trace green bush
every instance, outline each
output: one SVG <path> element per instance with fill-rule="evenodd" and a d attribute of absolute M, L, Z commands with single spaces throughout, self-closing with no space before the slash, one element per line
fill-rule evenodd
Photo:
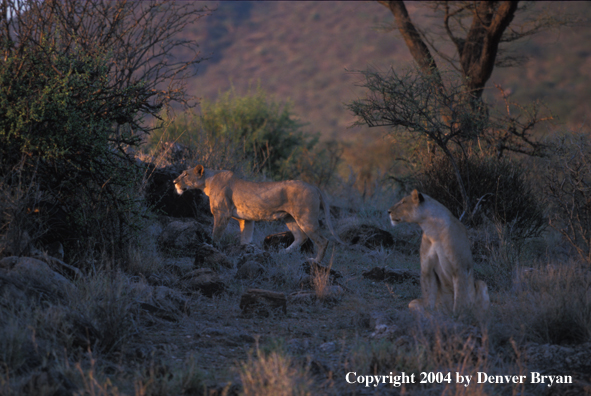
<path fill-rule="evenodd" d="M 226 92 L 216 102 L 204 101 L 201 105 L 201 114 L 186 112 L 171 120 L 165 119 L 164 128 L 151 134 L 148 142 L 153 148 L 160 142 L 174 141 L 190 148 L 196 155 L 195 159 L 209 166 L 232 168 L 246 162 L 248 168 L 255 172 L 262 172 L 274 179 L 294 177 L 291 171 L 294 162 L 304 150 L 310 150 L 317 143 L 317 138 L 302 131 L 303 124 L 294 119 L 290 105 L 269 100 L 265 92 L 259 87 L 254 92 L 250 91 L 244 96 L 240 96 L 233 90 Z"/>
<path fill-rule="evenodd" d="M 66 212 L 74 238 L 69 246 L 83 249 L 98 247 L 114 253 L 120 252 L 139 216 L 138 196 L 134 192 L 135 184 L 142 174 L 134 160 L 125 154 L 124 148 L 138 145 L 140 140 L 129 125 L 135 125 L 139 113 L 150 107 L 148 100 L 150 94 L 141 82 L 132 83 L 127 88 L 116 88 L 110 83 L 108 58 L 88 55 L 70 48 L 67 52 L 44 43 L 37 44 L 31 43 L 12 53 L 0 65 L 0 183 L 8 188 L 14 188 L 18 185 L 36 185 L 35 193 L 24 198 L 33 205 L 40 200 L 50 201 Z"/>
<path fill-rule="evenodd" d="M 528 180 L 523 166 L 510 160 L 498 159 L 488 156 L 471 155 L 458 157 L 457 163 L 462 177 L 466 182 L 466 190 L 471 201 L 476 205 L 480 201 L 474 220 L 476 225 L 482 214 L 486 215 L 491 221 L 507 226 L 512 238 L 520 239 L 537 236 L 545 229 L 547 222 L 542 208 Z M 425 165 L 423 169 L 416 179 L 417 188 L 421 191 L 434 198 L 445 206 L 458 218 L 463 215 L 463 202 L 454 169 L 446 157 L 435 157 L 432 162 Z"/>

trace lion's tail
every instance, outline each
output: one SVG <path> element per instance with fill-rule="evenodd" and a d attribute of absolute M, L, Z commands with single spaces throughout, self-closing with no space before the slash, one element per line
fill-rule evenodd
<path fill-rule="evenodd" d="M 325 214 L 326 222 L 330 231 L 334 237 L 339 243 L 344 245 L 345 243 L 339 237 L 334 230 L 332 225 L 330 213 L 330 208 L 327 202 L 325 195 L 321 189 L 317 188 L 319 192 L 321 199 L 321 203 L 324 208 L 325 212 Z"/>

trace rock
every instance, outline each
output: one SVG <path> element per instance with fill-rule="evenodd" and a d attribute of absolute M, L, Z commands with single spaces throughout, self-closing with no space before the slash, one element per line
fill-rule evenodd
<path fill-rule="evenodd" d="M 394 339 L 396 335 L 397 326 L 393 325 L 387 326 L 389 325 L 381 324 L 375 327 L 375 331 L 371 334 L 370 338 L 381 339 Z"/>
<path fill-rule="evenodd" d="M 337 279 L 342 278 L 342 275 L 337 271 L 327 267 L 318 264 L 313 260 L 309 260 L 301 264 L 302 268 L 305 273 L 311 276 L 315 276 L 316 274 L 321 273 L 325 274 L 330 270 L 330 282 L 332 283 Z"/>
<path fill-rule="evenodd" d="M 158 307 L 152 304 L 144 302 L 139 303 L 141 309 L 162 319 L 172 322 L 177 322 L 178 318 L 174 314 L 167 310 Z"/>
<path fill-rule="evenodd" d="M 309 305 L 315 302 L 317 299 L 316 293 L 313 291 L 299 291 L 290 294 L 288 299 L 291 304 L 296 304 Z"/>
<path fill-rule="evenodd" d="M 58 273 L 52 270 L 45 262 L 29 257 L 16 257 L 12 256 L 0 260 L 0 274 L 6 283 L 10 283 L 29 294 L 34 294 L 44 298 L 55 299 L 65 297 L 65 294 L 74 289 L 74 285 L 67 279 Z"/>
<path fill-rule="evenodd" d="M 165 310 L 169 312 L 178 313 L 184 313 L 189 314 L 190 312 L 189 301 L 180 293 L 175 290 L 165 286 L 158 286 L 153 289 L 152 301 L 156 306 Z"/>
<path fill-rule="evenodd" d="M 57 258 L 44 254 L 40 256 L 35 256 L 34 258 L 42 261 L 48 264 L 51 269 L 66 277 L 70 279 L 81 279 L 83 276 L 82 272 L 77 268 L 70 265 Z"/>
<path fill-rule="evenodd" d="M 274 312 L 280 312 L 287 313 L 287 299 L 284 293 L 280 293 L 261 289 L 248 289 L 241 297 L 240 304 L 239 306 L 244 314 L 255 314 L 259 316 L 268 317 Z"/>
<path fill-rule="evenodd" d="M 577 373 L 583 373 L 587 374 L 591 372 L 591 343 L 588 342 L 583 344 L 569 346 L 546 344 L 541 345 L 533 343 L 528 345 L 526 349 L 526 355 L 529 365 L 538 370 L 546 370 L 554 374 Z"/>
<path fill-rule="evenodd" d="M 358 244 L 370 249 L 374 249 L 381 246 L 385 248 L 390 248 L 394 246 L 394 239 L 390 233 L 377 227 L 370 225 L 351 225 L 346 230 L 339 233 L 340 239 L 349 244 Z"/>
<path fill-rule="evenodd" d="M 379 267 L 375 267 L 370 270 L 366 271 L 362 273 L 363 277 L 369 279 L 379 281 L 384 281 L 401 283 L 406 281 L 410 281 L 416 284 L 420 284 L 420 274 L 418 271 L 414 271 L 403 269 L 391 269 Z"/>
<path fill-rule="evenodd" d="M 201 223 L 210 221 L 212 216 L 207 196 L 200 190 L 190 190 L 185 192 L 181 195 L 177 195 L 173 182 L 185 169 L 178 166 L 171 166 L 163 168 L 156 168 L 153 164 L 149 164 L 147 171 L 146 199 L 148 203 L 156 212 L 169 216 L 178 218 L 187 217 L 197 218 Z"/>
<path fill-rule="evenodd" d="M 176 255 L 181 255 L 186 254 L 193 255 L 198 246 L 204 243 L 211 242 L 210 232 L 209 228 L 204 226 L 196 221 L 190 221 L 186 222 L 180 221 L 173 221 L 167 225 L 159 236 L 157 242 L 159 247 L 163 252 Z"/>
<path fill-rule="evenodd" d="M 306 338 L 302 339 L 299 339 L 295 338 L 297 339 L 292 339 L 287 342 L 287 350 L 293 355 L 299 355 L 303 354 L 309 350 L 310 346 L 310 340 Z"/>
<path fill-rule="evenodd" d="M 338 301 L 338 298 L 344 294 L 343 288 L 339 285 L 331 285 L 324 288 L 320 290 L 306 291 L 300 291 L 293 293 L 289 295 L 289 302 L 295 304 L 301 304 L 308 305 L 320 301 L 324 302 L 331 303 Z"/>
<path fill-rule="evenodd" d="M 237 268 L 239 268 L 245 263 L 250 261 L 254 261 L 264 266 L 274 266 L 274 261 L 271 255 L 267 252 L 262 252 L 262 251 L 258 253 L 245 254 L 238 260 L 237 264 Z"/>
<path fill-rule="evenodd" d="M 182 285 L 185 289 L 198 291 L 208 297 L 212 297 L 214 295 L 220 294 L 226 290 L 226 286 L 216 274 L 210 268 L 202 268 L 190 272 L 181 279 Z"/>
<path fill-rule="evenodd" d="M 325 353 L 332 353 L 336 352 L 337 348 L 337 346 L 336 342 L 332 341 L 330 342 L 326 342 L 318 346 L 319 350 L 320 350 Z"/>
<path fill-rule="evenodd" d="M 195 255 L 194 266 L 197 268 L 210 268 L 216 270 L 223 268 L 229 269 L 233 268 L 233 263 L 222 253 L 217 249 L 211 245 L 206 243 L 201 243 L 196 247 L 195 251 Z"/>
<path fill-rule="evenodd" d="M 235 278 L 238 279 L 253 279 L 260 275 L 265 273 L 264 267 L 257 262 L 251 260 L 241 265 L 236 273 Z"/>
<path fill-rule="evenodd" d="M 279 233 L 266 236 L 263 242 L 263 246 L 264 250 L 278 250 L 285 249 L 293 243 L 295 239 L 290 230 L 285 232 Z M 300 248 L 300 251 L 306 253 L 314 253 L 314 246 L 312 241 L 308 238 L 302 245 Z"/>

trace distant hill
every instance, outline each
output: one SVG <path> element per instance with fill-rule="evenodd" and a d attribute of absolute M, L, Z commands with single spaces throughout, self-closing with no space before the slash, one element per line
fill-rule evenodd
<path fill-rule="evenodd" d="M 360 76 L 349 71 L 365 69 L 369 65 L 386 70 L 391 65 L 398 70 L 412 66 L 412 59 L 407 48 L 396 32 L 383 28 L 392 25 L 393 17 L 388 10 L 377 2 L 292 2 L 288 1 L 266 2 L 225 2 L 199 2 L 217 10 L 212 15 L 199 21 L 192 30 L 185 33 L 198 40 L 203 56 L 210 56 L 209 60 L 202 63 L 198 74 L 189 84 L 189 91 L 196 96 L 212 100 L 232 86 L 240 93 L 245 93 L 249 85 L 258 83 L 277 100 L 293 102 L 294 113 L 314 132 L 320 132 L 323 138 L 355 142 L 357 151 L 384 149 L 378 132 L 365 127 L 350 128 L 355 119 L 345 108 L 344 104 L 363 94 L 363 90 L 356 86 Z M 529 61 L 522 66 L 504 69 L 496 68 L 489 84 L 497 83 L 513 92 L 512 99 L 525 100 L 542 99 L 555 114 L 570 128 L 589 124 L 591 111 L 591 29 L 588 24 L 580 28 L 546 32 L 530 38 L 516 48 L 519 54 L 530 56 Z M 535 7 L 551 7 L 551 12 L 560 12 L 560 6 L 587 19 L 591 14 L 591 2 L 543 2 Z M 429 23 L 429 11 L 409 2 L 409 13 L 423 26 Z"/>

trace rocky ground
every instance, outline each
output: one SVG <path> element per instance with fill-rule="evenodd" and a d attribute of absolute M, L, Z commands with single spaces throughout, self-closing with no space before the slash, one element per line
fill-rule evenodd
<path fill-rule="evenodd" d="M 60 249 L 31 251 L 30 257 L 5 257 L 0 260 L 0 322 L 2 333 L 0 340 L 0 395 L 113 395 L 242 394 L 265 395 L 298 394 L 573 394 L 591 394 L 591 275 L 588 268 L 568 259 L 570 253 L 549 235 L 521 246 L 519 266 L 508 267 L 508 257 L 483 230 L 472 230 L 477 276 L 488 282 L 493 308 L 484 315 L 452 317 L 434 314 L 423 317 L 412 316 L 407 303 L 420 295 L 418 264 L 419 230 L 411 226 L 389 228 L 380 212 L 333 209 L 332 214 L 338 235 L 347 245 L 332 244 L 321 267 L 307 260 L 313 247 L 304 246 L 301 252 L 287 254 L 280 251 L 291 242 L 282 223 L 257 223 L 253 245 L 239 246 L 237 223 L 230 225 L 218 247 L 210 245 L 211 216 L 198 193 L 190 204 L 196 210 L 190 215 L 162 211 L 145 233 L 144 248 L 132 255 L 123 270 L 97 266 L 95 271 L 81 271 L 72 263 L 66 263 Z"/>

